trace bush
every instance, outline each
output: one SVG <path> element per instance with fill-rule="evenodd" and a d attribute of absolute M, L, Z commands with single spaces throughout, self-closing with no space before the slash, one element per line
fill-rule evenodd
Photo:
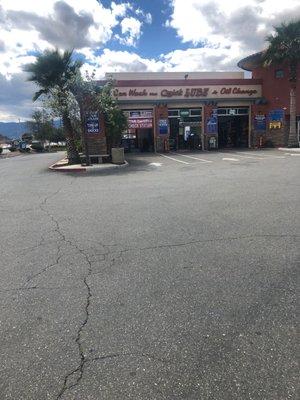
<path fill-rule="evenodd" d="M 43 152 L 44 150 L 44 146 L 42 144 L 38 143 L 35 143 L 31 144 L 32 151 L 33 150 L 35 150 L 37 152 Z"/>
<path fill-rule="evenodd" d="M 66 151 L 66 146 L 54 146 L 56 147 L 51 147 L 51 152 L 64 151 Z"/>

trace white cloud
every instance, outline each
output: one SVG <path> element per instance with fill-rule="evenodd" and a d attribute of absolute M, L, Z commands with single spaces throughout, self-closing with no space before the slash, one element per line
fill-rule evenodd
<path fill-rule="evenodd" d="M 57 47 L 62 49 L 71 48 L 81 49 L 82 53 L 93 63 L 93 51 L 102 47 L 113 37 L 114 31 L 126 17 L 129 12 L 133 13 L 131 4 L 126 1 L 122 3 L 111 2 L 110 7 L 105 7 L 98 0 L 44 0 L 40 1 L 32 0 L 0 0 L 0 120 L 10 120 L 29 115 L 35 106 L 31 101 L 35 86 L 26 82 L 26 76 L 22 71 L 24 65 L 35 60 L 34 53 L 43 51 L 47 48 Z M 140 35 L 141 29 L 137 23 L 129 26 L 124 25 L 126 35 L 133 40 Z"/>
<path fill-rule="evenodd" d="M 92 55 L 91 59 L 93 63 L 85 63 L 82 68 L 83 75 L 86 70 L 91 74 L 95 69 L 95 79 L 102 79 L 107 72 L 119 72 L 158 71 L 162 71 L 168 69 L 170 66 L 166 60 L 158 60 L 140 57 L 137 53 L 125 51 L 113 51 L 109 49 L 104 49 L 102 55 L 98 56 Z"/>
<path fill-rule="evenodd" d="M 120 42 L 120 43 L 124 44 L 128 46 L 135 46 L 138 39 L 140 38 L 141 34 L 141 27 L 142 23 L 137 19 L 133 17 L 127 17 L 122 20 L 120 24 L 121 28 L 122 36 L 116 35 L 116 37 Z"/>
<path fill-rule="evenodd" d="M 195 46 L 199 46 L 207 48 L 223 49 L 227 56 L 233 60 L 237 58 L 262 49 L 265 44 L 265 37 L 272 32 L 272 26 L 284 21 L 290 20 L 294 18 L 300 17 L 300 7 L 299 0 L 287 0 L 282 2 L 271 0 L 232 0 L 228 1 L 220 0 L 171 0 L 172 10 L 172 15 L 166 20 L 166 26 L 175 29 L 178 35 L 184 43 L 190 42 Z M 219 66 L 222 67 L 222 61 L 220 60 Z M 219 51 L 214 51 L 217 56 Z M 226 50 L 230 48 L 230 52 Z"/>
<path fill-rule="evenodd" d="M 33 104 L 32 99 L 33 93 L 37 90 L 34 84 L 26 81 L 26 77 L 24 73 L 17 73 L 12 76 L 10 80 L 7 80 L 4 75 L 0 74 L 0 121 L 15 121 L 19 118 L 26 119 L 33 111 L 33 110 L 39 106 L 37 102 Z"/>
<path fill-rule="evenodd" d="M 119 4 L 112 2 L 110 8 L 106 8 L 96 0 L 86 0 L 82 1 L 74 0 L 45 0 L 41 1 L 29 0 L 25 2 L 21 0 L 1 0 L 0 11 L 0 26 L 1 48 L 5 45 L 5 52 L 10 60 L 34 51 L 42 51 L 46 48 L 57 47 L 62 49 L 91 47 L 96 48 L 102 46 L 113 37 L 114 29 L 126 15 L 127 11 L 131 9 L 131 5 L 127 2 Z M 0 71 L 6 75 L 12 74 L 21 63 L 0 62 Z"/>
<path fill-rule="evenodd" d="M 145 13 L 142 9 L 138 8 L 135 11 L 136 15 L 143 18 L 147 24 L 151 24 L 152 22 L 152 17 L 151 13 Z"/>
<path fill-rule="evenodd" d="M 174 71 L 220 71 L 237 69 L 236 63 L 240 60 L 239 55 L 235 60 L 232 55 L 232 49 L 220 48 L 191 48 L 184 50 L 176 50 L 165 55 L 161 58 L 168 64 L 170 69 Z"/>
<path fill-rule="evenodd" d="M 0 0 L 0 120 L 14 120 L 28 116 L 35 106 L 30 100 L 35 89 L 33 84 L 26 82 L 26 77 L 22 70 L 23 65 L 34 60 L 34 52 L 51 47 L 67 48 L 74 47 L 77 54 L 83 55 L 86 61 L 81 71 L 88 70 L 90 74 L 95 70 L 96 78 L 101 79 L 106 72 L 139 71 L 172 71 L 229 70 L 237 69 L 236 64 L 240 58 L 264 47 L 264 37 L 272 31 L 272 25 L 300 17 L 300 7 L 299 0 L 286 0 L 282 3 L 269 0 L 168 0 L 172 5 L 171 16 L 165 12 L 166 20 L 165 26 L 175 31 L 182 42 L 187 44 L 189 48 L 182 50 L 175 50 L 154 59 L 140 56 L 137 51 L 114 51 L 108 48 L 108 40 L 117 39 L 127 46 L 136 46 L 142 34 L 144 25 L 152 23 L 152 15 L 139 7 L 135 8 L 126 0 L 121 3 L 112 2 L 109 7 L 104 7 L 102 3 L 96 0 L 45 0 L 41 1 L 31 0 Z M 153 37 L 153 47 L 159 38 Z"/>

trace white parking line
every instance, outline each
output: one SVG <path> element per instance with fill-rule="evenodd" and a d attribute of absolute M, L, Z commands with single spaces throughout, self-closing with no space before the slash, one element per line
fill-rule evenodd
<path fill-rule="evenodd" d="M 164 154 L 159 153 L 160 156 L 170 159 L 174 161 L 188 165 L 190 165 L 190 163 L 180 160 L 174 158 L 169 156 L 167 156 Z"/>
<path fill-rule="evenodd" d="M 266 157 L 282 159 L 284 159 L 287 157 L 283 156 L 279 156 L 267 154 L 257 154 L 256 152 L 255 157 L 257 157 L 263 159 Z M 253 153 L 239 152 L 235 152 L 236 154 L 240 154 L 253 155 Z"/>
<path fill-rule="evenodd" d="M 254 156 L 243 155 L 237 154 L 236 152 L 230 154 L 233 154 L 238 157 L 250 159 L 254 159 L 259 160 L 264 158 L 260 157 Z M 227 153 L 221 153 L 219 154 L 224 154 L 224 155 Z"/>
<path fill-rule="evenodd" d="M 222 158 L 223 161 L 241 161 L 239 159 L 231 158 Z"/>
<path fill-rule="evenodd" d="M 178 153 L 172 153 L 172 154 L 188 158 L 201 161 L 201 162 L 208 163 L 212 163 L 212 161 L 196 157 L 186 155 Z"/>

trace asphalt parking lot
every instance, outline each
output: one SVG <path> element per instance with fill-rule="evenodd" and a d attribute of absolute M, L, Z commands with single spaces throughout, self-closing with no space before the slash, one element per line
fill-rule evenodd
<path fill-rule="evenodd" d="M 274 150 L 245 151 L 195 152 L 128 155 L 129 167 L 99 175 L 70 174 L 50 172 L 47 167 L 63 156 L 56 154 L 35 154 L 0 160 L 1 259 L 0 276 L 0 387 L 1 399 L 22 400 L 58 399 L 79 400 L 167 399 L 218 400 L 284 400 L 297 398 L 296 305 L 296 284 L 299 265 L 300 210 L 299 155 Z"/>

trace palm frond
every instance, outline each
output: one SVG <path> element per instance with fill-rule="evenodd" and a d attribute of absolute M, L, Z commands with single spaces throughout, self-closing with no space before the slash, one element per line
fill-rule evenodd
<path fill-rule="evenodd" d="M 38 91 L 34 94 L 33 99 L 34 102 L 40 97 L 43 95 L 47 94 L 48 92 L 47 90 L 43 89 L 42 89 Z"/>

